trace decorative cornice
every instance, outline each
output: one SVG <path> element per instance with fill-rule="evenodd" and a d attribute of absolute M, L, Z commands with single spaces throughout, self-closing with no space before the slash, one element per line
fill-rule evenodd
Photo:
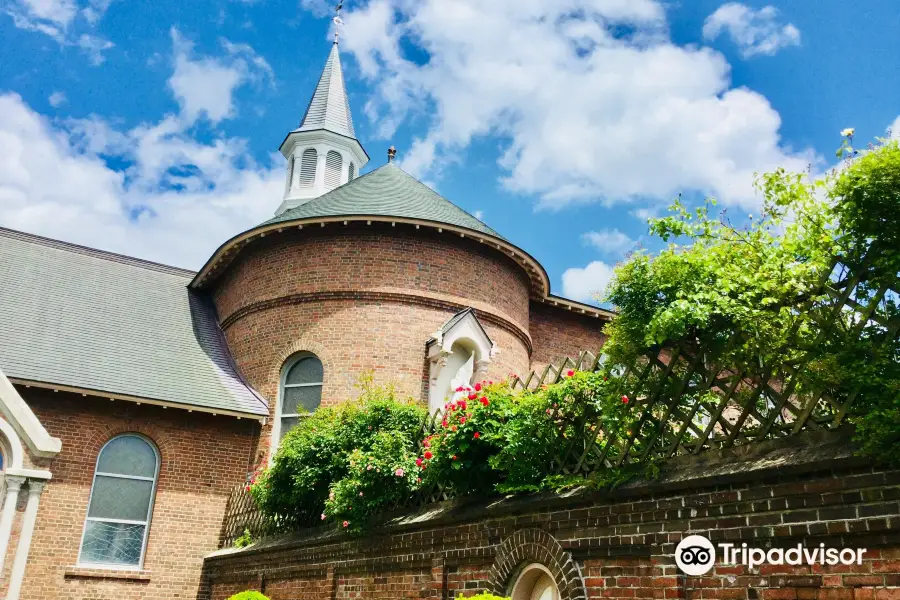
<path fill-rule="evenodd" d="M 456 312 L 471 306 L 464 300 L 451 300 L 437 297 L 421 292 L 412 293 L 379 291 L 336 290 L 332 291 L 313 292 L 292 294 L 259 301 L 246 305 L 234 311 L 223 320 L 221 325 L 224 331 L 241 319 L 251 314 L 277 307 L 312 302 L 358 300 L 377 302 L 391 302 L 423 306 Z M 522 341 L 530 355 L 533 350 L 533 344 L 527 330 L 510 319 L 489 308 L 485 308 L 479 303 L 477 309 L 479 319 L 508 331 Z"/>
<path fill-rule="evenodd" d="M 487 234 L 466 228 L 439 222 L 408 218 L 379 215 L 349 215 L 343 216 L 315 217 L 278 222 L 260 226 L 237 235 L 222 244 L 192 280 L 189 287 L 198 289 L 202 289 L 222 271 L 237 255 L 242 248 L 254 241 L 269 235 L 298 230 L 313 226 L 322 228 L 335 224 L 364 223 L 369 226 L 374 223 L 410 225 L 418 229 L 423 227 L 438 233 L 473 240 L 505 255 L 520 265 L 528 276 L 531 286 L 531 296 L 540 299 L 548 297 L 550 288 L 549 277 L 544 269 L 536 259 L 526 252 L 504 240 Z"/>

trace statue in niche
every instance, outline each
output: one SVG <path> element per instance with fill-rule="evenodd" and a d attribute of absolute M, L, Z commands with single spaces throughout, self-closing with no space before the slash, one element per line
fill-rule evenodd
<path fill-rule="evenodd" d="M 450 385 L 450 390 L 452 394 L 451 400 L 455 401 L 468 395 L 468 391 L 471 387 L 471 382 L 474 371 L 474 352 L 469 358 L 459 369 L 451 380 Z M 467 390 L 461 392 L 455 391 L 461 387 Z"/>

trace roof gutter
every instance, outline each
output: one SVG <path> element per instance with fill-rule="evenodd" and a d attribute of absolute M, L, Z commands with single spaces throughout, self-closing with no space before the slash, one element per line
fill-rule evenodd
<path fill-rule="evenodd" d="M 28 388 L 32 387 L 51 390 L 56 393 L 60 391 L 102 398 L 112 401 L 120 400 L 134 403 L 138 405 L 144 404 L 160 406 L 164 409 L 171 408 L 214 415 L 220 415 L 234 417 L 238 419 L 246 419 L 255 420 L 263 423 L 267 420 L 267 415 L 252 413 L 246 413 L 238 411 L 177 403 L 142 397 L 126 395 L 79 387 L 10 377 L 9 381 L 16 385 Z"/>

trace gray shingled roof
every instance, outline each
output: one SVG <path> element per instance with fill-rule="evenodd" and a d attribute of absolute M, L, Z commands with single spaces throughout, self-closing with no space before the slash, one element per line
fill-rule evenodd
<path fill-rule="evenodd" d="M 476 218 L 403 171 L 392 162 L 385 165 L 300 206 L 290 209 L 261 225 L 294 220 L 330 216 L 387 216 L 416 219 L 458 226 L 502 239 L 501 235 Z"/>
<path fill-rule="evenodd" d="M 338 51 L 338 45 L 335 41 L 330 52 L 324 69 L 298 131 L 306 131 L 324 129 L 355 139 L 355 134 Z"/>
<path fill-rule="evenodd" d="M 186 288 L 194 273 L 0 228 L 0 368 L 8 377 L 81 388 L 215 410 L 267 416 L 266 403 L 240 379 L 231 360 L 212 305 L 208 298 Z"/>

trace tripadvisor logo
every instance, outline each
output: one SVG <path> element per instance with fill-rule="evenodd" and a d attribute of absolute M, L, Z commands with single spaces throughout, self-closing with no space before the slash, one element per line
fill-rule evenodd
<path fill-rule="evenodd" d="M 698 535 L 684 537 L 676 547 L 675 560 L 678 567 L 685 574 L 695 576 L 706 574 L 712 569 L 718 557 L 721 564 L 726 566 L 743 565 L 753 569 L 763 564 L 778 565 L 811 565 L 816 564 L 833 566 L 839 564 L 845 565 L 860 564 L 867 549 L 835 548 L 826 548 L 824 544 L 811 548 L 805 547 L 801 544 L 788 548 L 772 548 L 767 550 L 762 548 L 750 547 L 745 543 L 739 545 L 723 542 L 714 546 L 708 538 Z"/>

